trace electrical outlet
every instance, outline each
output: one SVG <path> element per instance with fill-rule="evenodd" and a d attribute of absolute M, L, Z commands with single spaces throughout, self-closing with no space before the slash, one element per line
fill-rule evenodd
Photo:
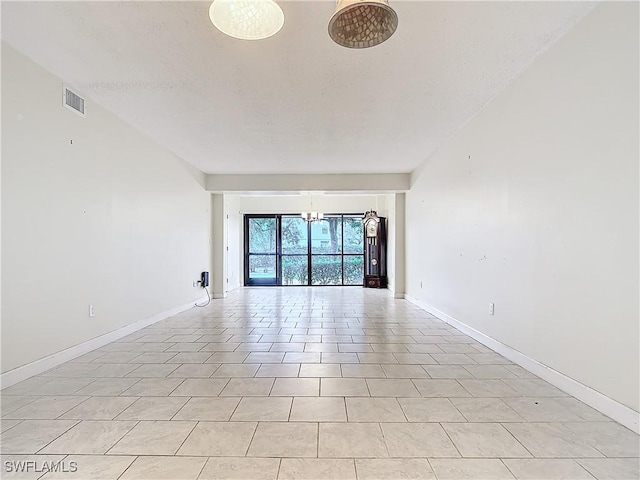
<path fill-rule="evenodd" d="M 195 287 L 197 286 L 198 281 L 193 281 L 193 282 L 192 286 Z"/>
<path fill-rule="evenodd" d="M 495 307 L 494 303 L 489 303 L 489 315 L 494 315 L 495 311 Z"/>
<path fill-rule="evenodd" d="M 94 317 L 95 315 L 94 305 L 89 305 L 89 317 Z"/>

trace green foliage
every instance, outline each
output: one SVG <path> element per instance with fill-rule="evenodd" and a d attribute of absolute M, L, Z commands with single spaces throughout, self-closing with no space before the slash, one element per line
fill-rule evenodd
<path fill-rule="evenodd" d="M 341 256 L 314 256 L 312 259 L 312 285 L 338 285 L 342 283 L 342 267 Z"/>
<path fill-rule="evenodd" d="M 340 255 L 333 256 L 329 255 L 316 255 L 312 257 L 312 269 L 313 273 L 312 284 L 317 285 L 337 285 L 342 284 L 342 260 Z M 306 285 L 308 276 L 307 264 L 307 260 L 306 256 L 284 256 L 282 265 L 283 280 L 286 285 Z M 345 285 L 360 285 L 363 281 L 363 257 L 358 255 L 344 257 L 344 279 Z"/>
<path fill-rule="evenodd" d="M 363 252 L 363 237 L 364 235 L 362 222 L 360 218 L 352 217 L 344 217 L 344 253 L 353 253 L 358 254 Z"/>
<path fill-rule="evenodd" d="M 275 219 L 271 218 L 251 218 L 249 221 L 249 228 L 250 250 L 251 253 L 275 253 L 276 239 Z"/>
<path fill-rule="evenodd" d="M 306 232 L 307 226 L 306 222 L 301 218 L 284 217 L 282 220 L 282 235 L 283 253 L 289 254 L 302 253 L 307 253 L 308 248 L 307 243 L 307 236 Z"/>
<path fill-rule="evenodd" d="M 344 285 L 359 285 L 363 284 L 364 274 L 364 257 L 360 255 L 358 256 L 345 256 L 344 267 L 345 268 L 344 275 Z"/>
<path fill-rule="evenodd" d="M 284 285 L 307 285 L 308 280 L 307 261 L 307 255 L 303 256 L 282 256 L 282 279 Z"/>
<path fill-rule="evenodd" d="M 275 255 L 254 255 L 250 257 L 250 266 L 249 264 L 250 274 L 251 278 L 273 278 L 275 275 Z"/>

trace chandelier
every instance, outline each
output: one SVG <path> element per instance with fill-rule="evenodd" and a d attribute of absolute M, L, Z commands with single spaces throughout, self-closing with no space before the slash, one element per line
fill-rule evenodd
<path fill-rule="evenodd" d="M 247 40 L 259 40 L 275 35 L 282 27 L 284 23 L 284 14 L 279 5 L 272 0 L 214 0 L 209 9 L 209 15 L 212 22 L 220 31 L 232 37 Z"/>
<path fill-rule="evenodd" d="M 359 49 L 371 47 L 380 44 L 392 36 L 398 25 L 397 13 L 388 5 L 388 0 L 337 0 L 336 11 L 329 21 L 328 30 L 330 38 L 340 45 L 350 48 Z M 274 0 L 214 0 L 209 9 L 209 15 L 212 23 L 222 32 L 232 37 L 247 40 L 258 40 L 270 37 L 279 32 L 284 23 L 284 12 Z"/>
<path fill-rule="evenodd" d="M 313 199 L 314 198 L 310 197 L 310 212 L 303 212 L 301 213 L 301 217 L 308 223 L 320 221 L 324 218 L 324 214 L 316 211 L 313 211 Z"/>
<path fill-rule="evenodd" d="M 307 223 L 316 222 L 322 220 L 324 217 L 323 213 L 321 213 L 314 211 L 310 211 L 312 212 L 303 212 L 302 211 L 301 216 Z"/>

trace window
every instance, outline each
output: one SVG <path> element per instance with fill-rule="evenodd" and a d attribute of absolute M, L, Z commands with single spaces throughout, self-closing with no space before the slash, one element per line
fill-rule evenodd
<path fill-rule="evenodd" d="M 324 217 L 321 221 L 308 223 L 298 216 L 286 215 L 245 215 L 245 285 L 362 285 L 364 272 L 364 233 L 360 215 L 332 214 Z"/>

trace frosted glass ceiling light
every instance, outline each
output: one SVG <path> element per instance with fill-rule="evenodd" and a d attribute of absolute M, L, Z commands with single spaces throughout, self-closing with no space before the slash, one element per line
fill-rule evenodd
<path fill-rule="evenodd" d="M 209 15 L 214 26 L 227 35 L 235 38 L 247 40 L 257 40 L 269 37 L 277 33 L 282 27 L 284 23 L 284 12 L 274 0 L 214 0 L 209 9 Z"/>
<path fill-rule="evenodd" d="M 388 4 L 387 0 L 337 0 L 336 11 L 330 20 L 328 28 L 330 37 L 340 45 L 351 48 L 367 48 L 380 44 L 392 36 L 398 26 L 398 18 L 396 13 Z"/>

